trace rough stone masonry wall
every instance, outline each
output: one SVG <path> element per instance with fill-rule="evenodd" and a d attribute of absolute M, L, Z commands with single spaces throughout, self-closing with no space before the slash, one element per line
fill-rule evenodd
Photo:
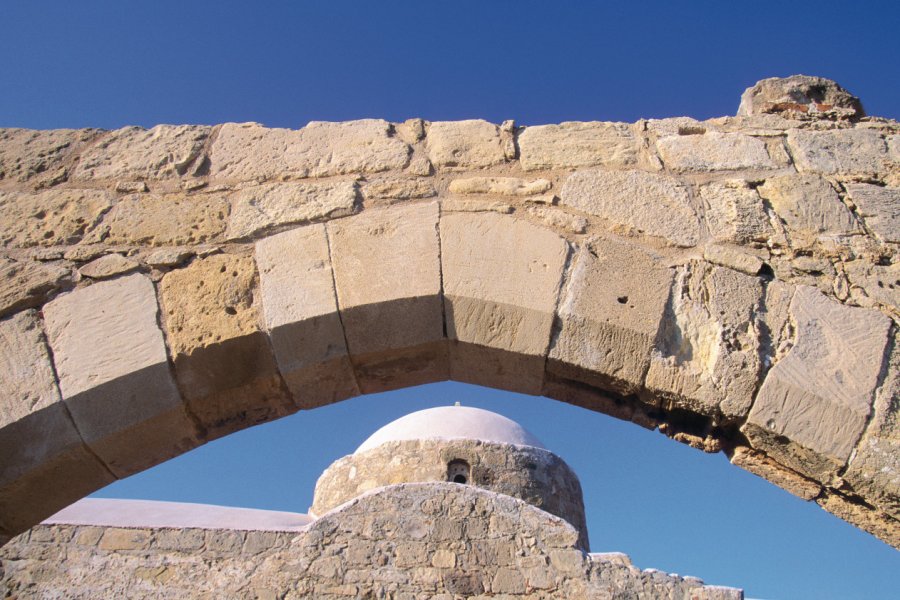
<path fill-rule="evenodd" d="M 741 590 L 704 585 L 699 579 L 634 568 L 623 554 L 589 555 L 576 547 L 578 534 L 569 524 L 523 502 L 502 495 L 455 484 L 408 484 L 379 489 L 339 508 L 300 533 L 108 528 L 77 526 L 38 526 L 0 550 L 0 592 L 18 598 L 157 598 L 290 600 L 294 599 L 383 598 L 393 600 L 439 600 L 503 598 L 608 600 L 612 598 L 718 600 L 741 600 Z"/>
<path fill-rule="evenodd" d="M 231 431 L 353 395 L 449 378 L 549 396 L 636 422 L 708 451 L 724 450 L 734 463 L 900 546 L 900 432 L 897 414 L 900 351 L 896 342 L 900 277 L 900 124 L 863 115 L 857 101 L 831 82 L 801 79 L 763 81 L 745 94 L 739 117 L 574 123 L 523 127 L 481 121 L 312 123 L 300 130 L 270 129 L 256 124 L 52 131 L 0 131 L 0 474 L 0 543 L 90 491 Z"/>

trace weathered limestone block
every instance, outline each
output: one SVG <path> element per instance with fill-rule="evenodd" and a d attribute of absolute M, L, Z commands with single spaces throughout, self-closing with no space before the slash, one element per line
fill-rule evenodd
<path fill-rule="evenodd" d="M 845 176 L 875 176 L 896 169 L 896 162 L 890 160 L 884 138 L 876 131 L 869 129 L 843 129 L 827 131 L 792 130 L 788 132 L 787 142 L 797 170 L 803 173 L 809 172 Z"/>
<path fill-rule="evenodd" d="M 35 311 L 26 311 L 0 322 L 0 455 L 3 459 L 0 463 L 0 535 L 10 536 L 20 532 L 53 513 L 79 497 L 111 482 L 114 478 L 86 447 L 61 401 L 39 320 Z M 64 473 L 70 478 L 65 486 L 59 486 L 59 473 Z"/>
<path fill-rule="evenodd" d="M 867 184 L 851 184 L 846 187 L 850 197 L 857 208 L 857 212 L 863 219 L 870 230 L 880 239 L 885 242 L 900 243 L 900 188 L 894 187 L 884 187 Z"/>
<path fill-rule="evenodd" d="M 256 260 L 259 271 L 262 310 L 279 368 L 297 404 L 302 407 L 309 408 L 359 395 L 349 357 L 337 305 L 337 299 L 325 225 L 320 224 L 295 229 L 263 239 L 256 244 Z"/>
<path fill-rule="evenodd" d="M 441 257 L 444 286 L 444 303 L 448 337 L 456 342 L 451 346 L 451 375 L 453 379 L 528 393 L 540 393 L 556 303 L 569 250 L 565 240 L 553 232 L 509 216 L 486 214 L 445 214 L 441 221 Z"/>
<path fill-rule="evenodd" d="M 843 306 L 829 299 L 813 288 L 800 286 L 792 297 L 789 314 L 795 331 L 794 344 L 769 372 L 759 392 L 743 430 L 753 445 L 784 465 L 824 483 L 845 465 L 867 422 L 884 357 L 891 320 L 882 314 L 871 310 Z"/>
<path fill-rule="evenodd" d="M 102 241 L 111 244 L 138 244 L 156 246 L 197 244 L 218 239 L 224 230 L 228 211 L 228 203 L 218 194 L 200 194 L 188 195 L 178 194 L 136 194 L 127 196 L 119 201 L 96 230 L 91 241 Z"/>
<path fill-rule="evenodd" d="M 662 320 L 670 289 L 672 274 L 659 257 L 641 247 L 624 242 L 600 238 L 582 247 L 575 259 L 558 311 L 561 328 L 549 355 L 548 370 L 556 376 L 582 382 L 622 394 L 632 394 L 641 389 L 650 360 L 651 351 Z"/>
<path fill-rule="evenodd" d="M 187 414 L 170 371 L 162 334 L 157 324 L 158 310 L 154 286 L 147 277 L 132 275 L 119 279 L 98 283 L 58 297 L 43 308 L 49 343 L 52 348 L 62 396 L 85 442 L 117 477 L 123 477 L 182 453 L 197 445 L 195 430 Z"/>
<path fill-rule="evenodd" d="M 689 247 L 699 242 L 699 220 L 691 204 L 687 188 L 677 180 L 671 177 L 638 171 L 612 171 L 593 170 L 577 172 L 567 179 L 560 194 L 561 204 L 601 217 L 627 229 L 632 229 L 653 236 L 662 237 L 675 246 Z"/>
<path fill-rule="evenodd" d="M 429 125 L 426 140 L 426 149 L 431 162 L 439 168 L 477 168 L 486 167 L 506 162 L 505 145 L 498 126 L 483 120 L 465 120 L 463 121 L 433 122 Z"/>
<path fill-rule="evenodd" d="M 259 303 L 256 294 L 256 272 L 252 258 L 225 254 L 194 261 L 190 266 L 166 274 L 161 281 L 160 294 L 165 317 L 164 324 L 177 379 L 191 412 L 205 429 L 210 439 L 294 412 L 297 408 L 291 401 L 279 374 L 265 333 L 260 330 Z"/>
<path fill-rule="evenodd" d="M 518 137 L 521 167 L 526 171 L 546 169 L 588 167 L 592 166 L 615 167 L 628 167 L 636 165 L 638 161 L 638 142 L 630 125 L 625 123 L 603 122 L 568 122 L 557 125 L 528 126 Z"/>
<path fill-rule="evenodd" d="M 705 206 L 705 213 L 708 230 L 715 241 L 739 244 L 763 243 L 774 239 L 774 232 L 762 202 L 756 190 L 752 188 L 743 180 L 730 180 L 722 182 L 716 182 L 701 186 L 699 190 L 699 195 Z"/>
<path fill-rule="evenodd" d="M 230 240 L 248 238 L 257 233 L 276 226 L 308 222 L 312 220 L 349 215 L 353 212 L 357 197 L 357 188 L 355 182 L 348 180 L 344 181 L 317 183 L 283 183 L 267 184 L 238 191 L 230 196 L 231 210 L 226 237 Z"/>
<path fill-rule="evenodd" d="M 84 235 L 92 230 L 113 204 L 111 194 L 103 190 L 50 189 L 35 193 L 0 192 L 0 212 L 2 223 L 0 230 L 0 242 L 6 247 L 54 246 L 78 243 Z"/>
<path fill-rule="evenodd" d="M 740 133 L 724 133 L 709 131 L 698 135 L 689 135 L 667 136 L 657 140 L 656 145 L 660 157 L 668 168 L 680 172 L 731 171 L 749 169 L 776 169 L 778 165 L 770 156 L 763 141 Z"/>
<path fill-rule="evenodd" d="M 748 471 L 807 501 L 815 499 L 822 491 L 821 485 L 804 477 L 769 458 L 765 454 L 740 445 L 734 451 L 730 459 L 731 463 Z"/>
<path fill-rule="evenodd" d="M 705 247 L 704 250 L 703 258 L 710 263 L 722 266 L 750 275 L 758 275 L 763 266 L 763 261 L 758 257 L 754 255 L 732 247 L 713 244 Z"/>
<path fill-rule="evenodd" d="M 885 307 L 894 314 L 895 318 L 900 317 L 900 267 L 900 261 L 885 265 L 874 264 L 869 260 L 863 258 L 844 262 L 842 266 L 849 282 L 849 293 L 854 302 L 865 307 Z"/>
<path fill-rule="evenodd" d="M 455 179 L 449 184 L 449 192 L 459 194 L 488 194 L 514 196 L 532 196 L 546 192 L 553 186 L 548 179 L 535 179 L 529 180 L 513 177 L 472 177 Z"/>
<path fill-rule="evenodd" d="M 674 284 L 644 385 L 648 391 L 662 395 L 672 407 L 686 409 L 692 412 L 716 417 L 720 414 L 728 419 L 742 419 L 749 411 L 761 373 L 758 309 L 763 297 L 763 288 L 761 279 L 699 261 L 688 263 L 676 271 Z"/>
<path fill-rule="evenodd" d="M 884 380 L 875 394 L 874 414 L 850 461 L 850 465 L 843 475 L 844 480 L 869 503 L 900 520 L 900 345 L 895 327 L 893 346 Z"/>
<path fill-rule="evenodd" d="M 247 181 L 258 179 L 321 177 L 358 173 L 371 173 L 402 169 L 409 163 L 410 146 L 393 136 L 390 124 L 384 120 L 365 119 L 340 123 L 324 122 L 311 122 L 300 130 L 270 129 L 254 123 L 233 124 L 229 123 L 222 125 L 211 149 L 212 173 L 215 177 Z"/>
<path fill-rule="evenodd" d="M 860 100 L 845 90 L 834 81 L 820 77 L 796 75 L 784 78 L 767 78 L 758 82 L 743 93 L 737 115 L 743 116 L 784 113 L 786 117 L 803 116 L 817 118 L 838 116 L 842 118 L 861 117 L 866 116 Z"/>
<path fill-rule="evenodd" d="M 112 179 L 128 179 L 153 180 L 199 174 L 205 166 L 204 148 L 212 128 L 207 126 L 181 126 L 159 125 L 148 130 L 140 127 L 128 127 L 110 132 L 82 154 L 72 177 L 77 180 Z"/>
<path fill-rule="evenodd" d="M 94 279 L 105 279 L 130 272 L 138 269 L 140 265 L 136 262 L 119 254 L 112 253 L 101 257 L 94 260 L 80 268 L 79 272 L 82 276 Z"/>
<path fill-rule="evenodd" d="M 0 318 L 22 309 L 40 306 L 50 294 L 58 290 L 71 275 L 70 270 L 60 266 L 43 264 L 31 261 L 18 261 L 6 258 L 0 258 Z"/>
<path fill-rule="evenodd" d="M 803 248 L 812 245 L 816 240 L 827 237 L 843 236 L 861 233 L 861 229 L 849 209 L 843 204 L 834 188 L 822 177 L 815 175 L 786 175 L 768 179 L 758 189 L 760 196 L 766 200 L 785 224 L 793 246 Z"/>
<path fill-rule="evenodd" d="M 380 179 L 366 183 L 362 190 L 363 196 L 368 199 L 399 199 L 428 198 L 438 195 L 433 183 L 430 179 L 418 178 L 407 178 L 389 177 L 384 179 Z"/>
<path fill-rule="evenodd" d="M 441 273 L 438 227 L 439 209 L 437 202 L 367 210 L 363 216 L 329 222 L 327 226 L 340 314 L 360 390 L 365 393 L 413 385 L 447 378 L 448 370 L 441 304 Z"/>
<path fill-rule="evenodd" d="M 98 131 L 91 129 L 72 130 L 68 129 L 38 131 L 23 129 L 0 129 L 0 180 L 13 180 L 21 182 L 47 177 L 54 178 L 65 171 L 63 164 L 65 159 L 77 148 L 97 135 Z"/>
<path fill-rule="evenodd" d="M 538 206 L 532 206 L 527 208 L 527 214 L 536 218 L 549 227 L 556 229 L 560 229 L 570 233 L 580 234 L 585 232 L 589 222 L 583 217 L 565 212 L 554 207 Z"/>

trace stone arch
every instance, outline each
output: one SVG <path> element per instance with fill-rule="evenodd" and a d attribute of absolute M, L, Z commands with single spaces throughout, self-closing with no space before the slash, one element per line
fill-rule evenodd
<path fill-rule="evenodd" d="M 875 302 L 863 309 L 837 291 L 822 292 L 823 271 L 794 279 L 790 273 L 839 244 L 882 244 L 883 221 L 846 208 L 849 194 L 862 206 L 889 187 L 840 183 L 821 174 L 851 173 L 870 144 L 885 155 L 869 159 L 875 173 L 889 173 L 887 134 L 869 128 L 769 136 L 751 116 L 736 124 L 680 124 L 679 120 L 635 124 L 582 123 L 523 128 L 474 121 L 445 123 L 367 121 L 311 125 L 299 131 L 268 130 L 252 124 L 107 132 L 30 132 L 57 150 L 41 154 L 42 165 L 7 185 L 0 201 L 24 213 L 41 204 L 44 217 L 8 227 L 5 276 L 22 293 L 2 305 L 0 376 L 6 400 L 0 432 L 0 535 L 7 539 L 95 489 L 238 429 L 356 395 L 449 379 L 556 398 L 655 429 L 704 451 L 726 451 L 733 462 L 897 545 L 896 483 L 872 474 L 896 461 L 894 424 L 898 370 L 893 305 Z M 825 166 L 808 146 L 841 142 L 860 146 L 847 165 Z M 763 237 L 791 255 L 792 264 L 761 250 Z M 798 189 L 820 205 L 793 211 Z M 77 212 L 93 201 L 101 216 L 90 224 Z M 57 220 L 42 244 L 33 234 L 48 218 Z M 802 219 L 823 221 L 825 230 L 812 232 Z M 54 159 L 68 175 L 54 183 Z M 57 137 L 77 136 L 60 147 Z"/>

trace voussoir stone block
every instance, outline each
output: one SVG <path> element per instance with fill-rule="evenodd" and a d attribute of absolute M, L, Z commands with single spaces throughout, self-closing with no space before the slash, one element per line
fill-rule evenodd
<path fill-rule="evenodd" d="M 96 230 L 95 241 L 103 241 L 110 244 L 135 244 L 159 246 L 196 244 L 218 240 L 224 231 L 229 208 L 226 201 L 219 194 L 196 194 L 188 195 L 177 193 L 173 194 L 132 194 L 123 198 L 115 205 Z"/>
<path fill-rule="evenodd" d="M 889 172 L 897 167 L 896 161 L 891 161 L 889 157 L 886 142 L 879 132 L 868 129 L 843 129 L 828 131 L 789 130 L 787 138 L 787 142 L 796 167 L 797 171 L 847 176 L 870 176 Z"/>
<path fill-rule="evenodd" d="M 94 228 L 104 213 L 113 206 L 112 194 L 102 190 L 49 189 L 37 193 L 19 192 L 0 192 L 0 242 L 6 247 L 23 247 L 65 245 L 78 243 L 85 234 Z"/>
<path fill-rule="evenodd" d="M 850 197 L 857 208 L 857 212 L 864 220 L 869 229 L 884 242 L 900 243 L 900 188 L 894 187 L 884 187 L 868 184 L 851 184 L 846 186 Z"/>
<path fill-rule="evenodd" d="M 821 482 L 826 482 L 845 465 L 865 426 L 871 412 L 874 393 L 883 364 L 891 321 L 878 311 L 844 306 L 826 297 L 814 288 L 802 286 L 796 290 L 790 304 L 790 319 L 794 328 L 794 344 L 768 373 L 742 430 L 755 448 L 761 449 L 780 463 Z"/>
<path fill-rule="evenodd" d="M 876 393 L 873 416 L 851 459 L 850 464 L 842 478 L 871 504 L 900 520 L 900 345 L 895 327 L 893 346 L 885 377 Z"/>
<path fill-rule="evenodd" d="M 123 477 L 182 453 L 197 445 L 195 429 L 187 414 L 171 373 L 162 333 L 157 324 L 158 308 L 154 286 L 144 275 L 132 275 L 122 278 L 101 282 L 61 296 L 46 305 L 43 309 L 49 342 L 53 352 L 62 396 L 85 442 L 118 477 Z"/>
<path fill-rule="evenodd" d="M 753 137 L 739 133 L 724 133 L 710 131 L 697 135 L 677 135 L 660 138 L 656 143 L 660 158 L 667 167 L 678 172 L 693 172 L 773 169 L 778 167 L 775 161 L 770 157 L 764 142 Z"/>
<path fill-rule="evenodd" d="M 539 394 L 542 386 L 544 368 L 560 286 L 569 251 L 566 241 L 554 232 L 513 217 L 491 213 L 475 214 L 445 214 L 441 220 L 441 259 L 444 282 L 444 303 L 448 336 L 455 342 L 451 347 L 451 374 L 453 379 L 522 392 Z"/>
<path fill-rule="evenodd" d="M 861 229 L 849 209 L 843 204 L 834 188 L 823 178 L 814 174 L 802 174 L 772 177 L 768 179 L 758 189 L 760 196 L 766 200 L 785 224 L 794 246 L 807 247 L 821 237 L 843 236 L 861 233 Z"/>
<path fill-rule="evenodd" d="M 227 239 L 236 239 L 247 238 L 259 232 L 275 226 L 307 222 L 318 219 L 348 215 L 353 213 L 357 198 L 357 187 L 355 181 L 348 180 L 334 182 L 312 183 L 294 182 L 267 184 L 241 190 L 231 195 L 231 210 L 227 233 Z"/>
<path fill-rule="evenodd" d="M 662 237 L 675 246 L 689 247 L 698 244 L 700 233 L 700 222 L 691 204 L 687 187 L 672 177 L 639 171 L 612 171 L 592 170 L 577 172 L 567 179 L 560 194 L 561 204 L 604 218 L 617 225 L 653 236 Z"/>
<path fill-rule="evenodd" d="M 647 390 L 665 397 L 671 406 L 714 417 L 721 415 L 729 419 L 744 418 L 750 409 L 761 372 L 758 310 L 763 297 L 763 288 L 761 279 L 699 261 L 692 261 L 677 270 L 663 325 L 658 336 L 645 381 Z"/>
<path fill-rule="evenodd" d="M 635 393 L 641 389 L 650 360 L 651 351 L 663 317 L 672 281 L 672 273 L 657 255 L 631 243 L 602 238 L 583 245 L 575 258 L 558 310 L 560 329 L 549 355 L 548 370 L 556 376 L 581 382 L 621 394 Z"/>
<path fill-rule="evenodd" d="M 167 341 L 174 361 L 177 381 L 191 412 L 198 420 L 210 438 L 219 437 L 240 429 L 286 415 L 296 410 L 278 372 L 266 334 L 261 330 L 255 265 L 252 258 L 221 253 L 195 261 L 187 267 L 170 272 L 163 277 L 160 287 Z"/>
<path fill-rule="evenodd" d="M 326 122 L 311 122 L 300 130 L 266 128 L 256 123 L 229 123 L 222 125 L 211 149 L 212 173 L 214 177 L 247 181 L 259 179 L 321 177 L 356 173 L 371 173 L 402 169 L 409 163 L 410 147 L 393 135 L 391 126 L 387 121 L 376 119 L 365 119 L 340 123 Z"/>
<path fill-rule="evenodd" d="M 297 404 L 305 408 L 327 404 L 359 394 L 348 352 L 338 308 L 327 235 L 323 223 L 295 229 L 263 239 L 256 244 L 255 255 L 259 272 L 263 315 L 279 368 Z"/>
<path fill-rule="evenodd" d="M 347 343 L 361 391 L 367 393 L 408 386 L 448 378 L 448 371 L 441 302 L 441 271 L 438 229 L 439 208 L 436 202 L 368 210 L 362 215 L 327 223 L 338 303 Z"/>
<path fill-rule="evenodd" d="M 518 137 L 521 167 L 526 171 L 563 168 L 574 168 L 596 166 L 621 168 L 637 165 L 639 144 L 630 124 L 610 122 L 567 122 L 555 125 L 528 126 Z"/>
<path fill-rule="evenodd" d="M 504 143 L 498 126 L 483 120 L 465 120 L 461 121 L 433 122 L 428 127 L 426 142 L 427 153 L 432 163 L 439 168 L 450 167 L 475 168 L 492 166 L 506 161 Z"/>
<path fill-rule="evenodd" d="M 110 132 L 83 153 L 73 174 L 75 180 L 111 179 L 144 179 L 151 180 L 197 174 L 205 165 L 205 144 L 213 128 L 206 126 L 187 126 L 159 125 L 148 130 L 140 127 L 128 127 Z"/>
<path fill-rule="evenodd" d="M 109 472 L 85 446 L 60 397 L 37 312 L 28 310 L 0 322 L 0 455 L 3 459 L 0 463 L 0 534 L 12 535 L 24 530 L 80 497 L 115 480 Z M 59 474 L 66 474 L 66 485 L 60 485 Z"/>

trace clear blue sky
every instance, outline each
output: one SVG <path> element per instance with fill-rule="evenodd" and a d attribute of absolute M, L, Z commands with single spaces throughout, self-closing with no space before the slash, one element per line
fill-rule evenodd
<path fill-rule="evenodd" d="M 475 118 L 531 124 L 569 120 L 618 120 L 687 115 L 699 118 L 735 114 L 741 91 L 763 77 L 804 73 L 831 77 L 862 98 L 869 114 L 900 118 L 900 2 L 812 2 L 651 2 L 477 1 L 435 2 L 258 1 L 2 0 L 0 10 L 0 126 L 42 128 L 257 121 L 272 126 L 300 127 L 310 120 L 342 120 L 366 117 L 448 119 Z M 377 427 L 412 410 L 457 401 L 501 412 L 525 425 L 574 467 L 584 486 L 593 550 L 627 551 L 638 566 L 701 576 L 709 582 L 744 587 L 752 598 L 889 598 L 900 590 L 900 553 L 828 514 L 728 464 L 722 456 L 708 456 L 632 425 L 550 401 L 447 383 L 354 400 L 294 416 L 220 440 L 101 492 L 104 496 L 139 497 L 306 511 L 317 475 L 333 460 L 351 451 Z"/>

